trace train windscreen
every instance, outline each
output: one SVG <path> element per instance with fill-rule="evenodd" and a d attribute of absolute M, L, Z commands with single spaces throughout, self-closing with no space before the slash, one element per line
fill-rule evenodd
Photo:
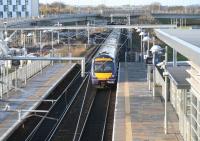
<path fill-rule="evenodd" d="M 97 61 L 99 62 L 95 62 L 94 68 L 94 72 L 99 73 L 112 73 L 114 65 L 112 61 L 105 61 L 107 62 L 103 61 Z"/>

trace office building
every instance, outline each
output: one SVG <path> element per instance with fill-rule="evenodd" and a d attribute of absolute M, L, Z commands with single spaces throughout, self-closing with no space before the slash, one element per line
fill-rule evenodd
<path fill-rule="evenodd" d="M 7 18 L 24 17 L 34 17 L 39 16 L 39 0 L 0 0 L 0 18 Z"/>

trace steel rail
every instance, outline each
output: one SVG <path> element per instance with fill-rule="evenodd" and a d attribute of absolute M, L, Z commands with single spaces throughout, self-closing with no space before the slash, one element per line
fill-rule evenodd
<path fill-rule="evenodd" d="M 107 97 L 110 96 L 111 90 L 107 91 L 107 90 L 105 91 L 97 91 L 94 99 L 94 103 L 93 103 L 91 108 L 90 111 L 89 115 L 85 121 L 87 121 L 86 122 L 83 127 L 79 137 L 79 140 L 77 141 L 84 140 L 91 140 L 102 141 L 102 140 L 104 137 L 105 128 L 106 124 L 107 115 L 109 104 L 109 100 L 111 99 Z M 97 110 L 100 110 L 102 115 L 97 115 L 99 114 Z M 93 135 L 91 131 L 92 129 L 95 133 Z M 100 102 L 102 104 L 100 108 L 99 106 Z M 95 119 L 99 116 L 100 116 L 99 119 Z M 89 137 L 87 136 L 89 133 Z"/>
<path fill-rule="evenodd" d="M 85 128 L 86 123 L 87 123 L 90 112 L 93 105 L 93 103 L 95 99 L 95 97 L 94 97 L 91 104 L 89 109 L 88 112 L 87 116 L 81 131 L 79 137 L 77 141 L 81 141 L 81 138 Z M 107 120 L 108 111 L 109 107 L 110 99 L 111 90 L 110 89 L 109 96 L 107 104 L 107 106 L 106 110 L 107 108 L 106 113 L 104 123 L 103 131 L 101 139 L 101 141 L 103 141 L 104 137 L 104 134 Z M 72 140 L 75 141 L 77 140 Z"/>
<path fill-rule="evenodd" d="M 66 87 L 62 93 L 57 99 L 55 103 L 53 103 L 49 110 L 50 112 L 52 110 L 60 98 L 61 98 L 65 91 L 66 91 L 70 88 L 73 83 L 78 77 L 78 76 L 80 73 L 80 71 L 79 71 L 72 80 L 67 87 Z M 30 136 L 34 133 L 36 132 L 36 131 L 42 123 L 46 118 L 47 117 L 49 116 L 46 116 L 50 113 L 49 112 L 45 114 L 45 115 L 40 121 L 34 129 L 27 138 L 26 141 L 29 137 Z"/>
<path fill-rule="evenodd" d="M 105 130 L 106 126 L 107 119 L 109 108 L 110 102 L 110 98 L 111 96 L 110 95 L 112 94 L 112 90 L 110 90 L 109 95 L 107 101 L 108 99 L 107 104 L 106 113 L 104 121 L 104 125 L 103 130 L 101 141 L 105 140 L 104 139 Z"/>
<path fill-rule="evenodd" d="M 44 120 L 48 118 L 49 120 L 51 118 L 52 119 L 54 118 L 52 117 L 49 118 L 47 115 L 49 114 L 49 112 L 47 113 L 43 116 L 41 116 L 42 118 L 35 128 L 33 129 L 28 137 L 28 139 L 30 135 L 36 132 L 36 131 L 42 123 Z M 81 71 L 79 71 L 74 78 L 68 85 L 65 89 L 64 91 L 66 91 L 70 86 L 73 82 L 73 80 L 74 82 L 76 78 L 77 79 L 79 74 L 80 74 Z M 88 58 L 86 58 L 87 67 L 89 65 L 89 61 L 90 61 L 92 57 L 95 53 L 91 53 L 93 54 L 88 55 Z M 49 111 L 53 109 L 53 108 L 56 103 L 57 102 L 54 103 L 53 103 L 51 107 L 50 106 Z M 100 46 L 98 46 L 95 50 L 95 52 L 99 49 Z M 60 96 L 55 100 L 58 101 L 59 98 L 60 100 L 61 96 Z"/>
<path fill-rule="evenodd" d="M 101 45 L 99 45 L 99 46 L 95 48 L 93 52 L 89 55 L 87 56 L 86 61 L 86 68 L 88 68 L 90 64 L 90 62 L 92 58 L 96 53 Z M 59 127 L 60 123 L 61 123 L 62 119 L 60 120 L 58 121 L 60 121 L 50 134 L 49 133 L 50 137 L 49 135 L 46 140 L 51 140 L 55 134 L 55 133 Z M 78 122 L 79 122 L 79 120 L 80 120 L 83 109 L 84 104 L 85 102 L 84 103 L 85 100 L 88 89 L 87 90 L 89 82 L 88 80 L 86 91 L 85 93 L 83 102 L 81 106 L 82 106 L 79 117 L 78 116 Z M 78 129 L 78 125 L 80 124 L 78 123 L 76 127 L 75 132 L 76 133 Z M 101 42 L 104 42 L 108 36 L 106 36 L 106 38 Z M 65 112 L 63 115 L 63 119 L 64 117 L 66 114 Z"/>
<path fill-rule="evenodd" d="M 73 104 L 79 93 L 79 92 L 85 83 L 85 82 L 88 78 L 90 76 L 87 75 L 76 92 L 71 101 L 68 105 L 67 107 L 61 116 L 58 121 L 59 121 L 50 132 L 48 136 L 47 136 L 45 140 L 51 140 L 53 136 L 59 127 L 62 121 L 66 114 L 69 110 L 70 109 L 72 104 Z"/>
<path fill-rule="evenodd" d="M 95 99 L 95 95 L 94 98 L 92 100 L 89 108 L 88 111 L 86 118 L 86 120 L 85 120 L 81 131 L 79 136 L 78 141 L 82 140 L 81 139 L 81 137 L 84 131 L 85 126 L 87 122 L 87 120 L 89 116 L 91 109 Z M 73 141 L 75 141 L 74 139 Z"/>
<path fill-rule="evenodd" d="M 55 103 L 53 103 L 51 107 L 50 106 L 49 111 L 51 111 L 54 107 L 58 101 L 62 96 L 71 86 L 73 82 L 77 79 L 79 74 L 80 74 L 80 70 L 74 77 L 70 83 L 68 85 L 63 91 L 61 95 L 57 98 Z M 42 123 L 46 118 L 47 117 L 49 116 L 46 116 L 50 113 L 49 112 L 44 115 L 44 116 L 37 125 L 27 138 L 29 138 L 29 136 L 33 134 L 35 131 L 36 133 L 36 131 Z"/>
<path fill-rule="evenodd" d="M 91 54 L 89 57 L 86 59 L 86 68 L 89 65 L 89 63 L 91 60 L 92 57 L 95 53 L 100 48 L 98 47 L 95 49 L 94 53 Z M 71 87 L 72 83 L 78 78 L 78 75 L 80 74 L 81 71 L 78 72 L 74 79 L 70 82 L 70 84 L 67 86 L 67 88 L 63 91 L 64 94 L 64 91 L 66 91 L 68 88 Z M 44 121 L 44 119 L 40 121 L 40 123 L 37 125 L 37 127 L 34 129 L 35 131 L 34 132 L 36 132 L 37 129 L 39 128 L 40 125 L 42 124 L 42 122 Z M 54 107 L 54 105 L 57 103 L 54 103 L 54 105 L 52 105 L 51 109 L 49 109 L 49 111 Z M 58 99 L 60 99 L 60 98 L 63 94 L 60 95 L 60 97 L 57 99 L 58 102 Z M 45 117 L 47 117 L 47 115 Z M 64 116 L 64 115 L 63 115 Z M 33 132 L 33 131 L 32 131 Z M 32 133 L 31 133 L 32 134 Z M 29 138 L 29 137 L 28 137 Z"/>
<path fill-rule="evenodd" d="M 81 118 L 81 117 L 83 110 L 86 98 L 88 90 L 88 88 L 90 81 L 90 75 L 89 77 L 86 89 L 84 96 L 84 98 L 81 106 L 81 110 L 79 115 L 77 124 L 76 129 L 74 135 L 73 141 L 75 141 L 78 130 Z"/>

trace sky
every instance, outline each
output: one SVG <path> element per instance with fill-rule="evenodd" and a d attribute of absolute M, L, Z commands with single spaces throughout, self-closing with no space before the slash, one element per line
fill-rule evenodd
<path fill-rule="evenodd" d="M 75 5 L 98 5 L 103 3 L 104 4 L 110 6 L 114 6 L 130 4 L 133 5 L 142 5 L 149 4 L 155 2 L 156 0 L 39 0 L 40 3 L 44 3 L 48 2 L 49 3 L 54 2 L 58 2 L 60 1 L 66 4 Z M 200 5 L 200 0 L 158 0 L 156 1 L 158 2 L 162 4 L 163 5 L 170 5 L 168 6 L 173 5 L 196 5 L 196 4 Z"/>

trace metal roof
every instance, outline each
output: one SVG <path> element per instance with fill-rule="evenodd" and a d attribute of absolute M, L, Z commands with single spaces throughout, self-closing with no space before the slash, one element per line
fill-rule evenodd
<path fill-rule="evenodd" d="M 186 57 L 190 60 L 194 62 L 196 65 L 200 66 L 200 37 L 200 29 L 188 29 L 190 30 L 182 29 L 155 29 L 155 34 L 156 32 L 157 37 L 163 41 L 171 47 L 175 49 L 180 53 Z"/>

